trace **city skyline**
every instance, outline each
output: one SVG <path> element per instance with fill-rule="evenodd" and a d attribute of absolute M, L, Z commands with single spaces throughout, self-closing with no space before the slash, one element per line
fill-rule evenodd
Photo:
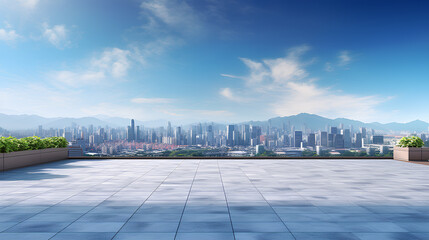
<path fill-rule="evenodd" d="M 100 115 L 139 119 L 145 121 L 164 119 L 180 122 L 241 122 L 249 120 L 264 120 L 278 116 L 287 116 L 306 112 L 330 118 L 349 118 L 367 122 L 408 122 L 418 119 L 429 122 L 429 114 L 425 109 L 428 95 L 429 33 L 425 30 L 429 20 L 426 15 L 429 5 L 427 1 L 359 1 L 273 1 L 268 3 L 255 1 L 175 1 L 154 0 L 104 1 L 26 0 L 14 1 L 0 0 L 0 85 L 0 114 L 34 114 L 46 117 L 79 117 Z"/>
<path fill-rule="evenodd" d="M 41 124 L 33 134 L 42 137 L 56 137 L 61 136 L 71 143 L 71 156 L 93 155 L 142 156 L 173 156 L 177 154 L 193 154 L 191 156 L 251 156 L 263 154 L 271 156 L 328 156 L 332 155 L 343 156 L 391 156 L 393 148 L 402 136 L 410 133 L 393 135 L 386 134 L 371 128 L 348 126 L 342 123 L 335 125 L 327 125 L 321 128 L 310 128 L 305 125 L 300 127 L 285 121 L 281 126 L 277 126 L 270 120 L 266 126 L 244 123 L 240 124 L 218 125 L 211 123 L 199 123 L 185 127 L 179 126 L 172 126 L 169 121 L 166 126 L 151 128 L 136 124 L 134 119 L 130 119 L 128 127 L 124 127 L 80 126 L 76 124 L 59 129 L 44 129 Z M 428 130 L 412 134 L 420 136 L 423 141 L 428 141 Z"/>

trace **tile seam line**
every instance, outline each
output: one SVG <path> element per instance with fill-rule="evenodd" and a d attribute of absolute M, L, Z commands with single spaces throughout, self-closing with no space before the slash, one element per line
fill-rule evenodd
<path fill-rule="evenodd" d="M 1 233 L 3 233 L 9 229 L 14 227 L 20 224 L 37 215 L 42 213 L 52 207 L 56 206 L 69 199 L 79 194 L 80 193 L 89 189 L 96 185 L 92 185 L 91 187 L 86 188 L 86 189 L 75 194 L 43 210 L 32 215 L 24 220 L 20 221 L 12 226 L 2 231 Z M 47 192 L 51 190 L 48 190 L 44 192 L 20 201 L 16 203 L 19 203 L 32 198 L 35 197 L 42 195 L 42 194 Z M 60 232 L 66 228 L 64 228 L 57 232 L 51 237 L 49 239 L 53 238 L 56 235 Z M 113 176 L 113 177 L 101 182 L 102 183 L 103 183 L 117 176 Z M 89 210 L 85 213 L 83 213 L 81 217 L 93 209 L 92 207 L 90 210 Z M 72 222 L 71 224 L 81 218 L 79 216 L 79 218 Z M 12 206 L 16 204 L 13 204 L 9 206 Z M 31 185 L 28 187 L 33 186 L 35 185 Z M 65 226 L 68 227 L 69 225 Z M 70 185 L 72 184 L 67 184 Z"/>
<path fill-rule="evenodd" d="M 259 195 L 260 193 L 265 202 L 269 205 L 272 210 L 281 221 L 286 228 L 295 240 L 297 239 L 290 229 L 289 228 L 274 209 L 271 204 L 267 201 L 265 197 L 256 186 L 249 177 L 244 170 L 240 167 L 239 167 L 240 169 L 250 182 L 254 188 L 258 191 Z"/>
<path fill-rule="evenodd" d="M 181 166 L 184 161 L 185 160 L 181 160 L 181 162 L 171 171 L 157 187 L 152 192 L 143 202 L 132 214 L 127 220 L 121 227 L 112 237 L 111 239 L 113 240 L 122 229 L 129 221 L 138 211 L 146 202 L 153 194 L 167 179 L 179 166 Z M 144 175 L 133 181 L 134 182 L 138 180 L 144 176 Z M 150 170 L 152 171 L 154 168 Z"/>
<path fill-rule="evenodd" d="M 219 160 L 216 160 L 218 168 L 221 181 L 224 195 L 225 199 L 227 205 L 228 213 L 230 220 L 233 236 L 234 240 L 236 239 L 235 234 L 234 227 L 232 221 L 229 205 L 228 200 L 226 194 L 225 188 L 224 186 L 223 179 L 219 163 Z"/>
<path fill-rule="evenodd" d="M 189 197 L 191 193 L 192 189 L 197 173 L 200 166 L 201 160 L 198 160 L 198 164 L 196 169 L 195 172 L 190 188 L 188 194 L 185 204 L 184 208 L 183 208 L 181 216 L 176 231 L 174 238 L 174 240 L 176 240 L 180 226 L 181 224 L 185 209 L 186 209 L 187 203 L 189 199 Z"/>
<path fill-rule="evenodd" d="M 80 219 L 85 215 L 94 209 L 102 204 L 105 200 L 104 200 L 86 212 L 81 215 L 80 217 L 73 221 L 65 227 L 59 231 L 57 232 L 51 237 L 48 239 L 52 239 L 53 238 L 64 230 L 71 225 Z M 153 167 L 153 168 L 146 172 L 135 180 L 130 183 L 130 184 L 138 180 L 143 177 L 154 169 L 156 167 Z M 126 187 L 126 186 L 119 189 L 119 190 L 111 194 L 107 199 L 119 192 Z M 108 179 L 105 181 L 101 182 L 101 184 L 111 180 L 112 179 L 118 177 L 116 176 L 112 176 L 112 177 Z M 94 186 L 99 185 L 97 184 L 86 189 L 89 189 Z M 78 194 L 80 193 L 78 193 L 74 195 L 70 197 L 70 198 L 72 197 Z M 129 185 L 128 183 L 127 187 Z M 65 201 L 69 198 L 67 198 Z"/>

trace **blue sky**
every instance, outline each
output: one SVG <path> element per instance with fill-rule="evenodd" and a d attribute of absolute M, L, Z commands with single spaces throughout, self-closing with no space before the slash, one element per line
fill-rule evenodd
<path fill-rule="evenodd" d="M 48 117 L 75 117 L 103 115 L 149 120 L 168 119 L 178 123 L 202 121 L 235 122 L 250 120 L 263 120 L 277 116 L 285 116 L 306 112 L 332 118 L 343 117 L 365 121 L 404 122 L 418 119 L 429 121 L 427 107 L 429 87 L 429 1 L 263 1 L 231 0 L 225 1 L 203 0 L 89 0 L 0 0 L 0 112 L 8 114 L 36 114 Z"/>

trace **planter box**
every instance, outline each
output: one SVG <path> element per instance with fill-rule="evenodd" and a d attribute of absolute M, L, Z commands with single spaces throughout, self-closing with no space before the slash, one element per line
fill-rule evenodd
<path fill-rule="evenodd" d="M 422 148 L 422 160 L 429 160 L 429 148 L 425 147 L 427 148 Z"/>
<path fill-rule="evenodd" d="M 406 148 L 394 146 L 394 158 L 395 160 L 412 161 L 425 161 L 429 160 L 429 148 Z"/>
<path fill-rule="evenodd" d="M 0 153 L 0 171 L 3 171 L 4 167 L 4 160 L 3 159 L 4 153 Z"/>
<path fill-rule="evenodd" d="M 3 171 L 23 167 L 45 163 L 54 161 L 63 160 L 68 158 L 68 148 L 52 148 L 50 149 L 32 150 L 12 152 L 10 153 L 4 153 L 2 158 L 0 158 L 1 161 L 0 168 Z"/>

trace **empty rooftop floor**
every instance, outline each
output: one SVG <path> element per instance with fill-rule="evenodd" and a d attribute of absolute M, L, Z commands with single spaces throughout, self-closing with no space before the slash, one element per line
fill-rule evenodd
<path fill-rule="evenodd" d="M 0 173 L 0 239 L 128 239 L 161 240 L 165 239 L 230 240 L 265 239 L 269 240 L 308 239 L 429 239 L 429 166 L 391 160 L 144 160 L 69 160 L 19 169 Z"/>

